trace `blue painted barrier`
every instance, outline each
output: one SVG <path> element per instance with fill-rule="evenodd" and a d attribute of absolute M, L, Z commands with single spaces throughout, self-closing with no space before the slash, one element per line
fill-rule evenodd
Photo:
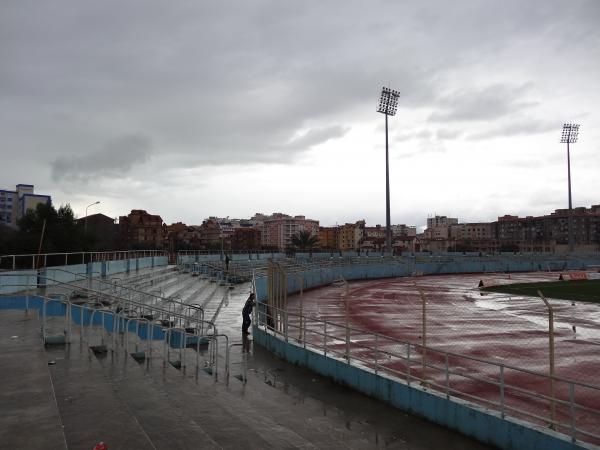
<path fill-rule="evenodd" d="M 365 394 L 383 401 L 409 413 L 424 417 L 431 421 L 456 430 L 479 441 L 507 450 L 529 449 L 534 450 L 571 450 L 585 448 L 571 441 L 563 435 L 541 427 L 512 418 L 502 418 L 500 414 L 456 398 L 448 399 L 444 396 L 417 385 L 408 386 L 404 381 L 394 379 L 348 363 L 341 359 L 323 355 L 314 351 L 280 339 L 253 325 L 253 336 L 254 342 L 266 348 L 288 362 L 308 368 L 339 383 L 353 388 Z"/>

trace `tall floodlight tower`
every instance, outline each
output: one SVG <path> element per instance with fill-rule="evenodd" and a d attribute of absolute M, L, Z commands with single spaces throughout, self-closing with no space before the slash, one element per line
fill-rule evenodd
<path fill-rule="evenodd" d="M 561 143 L 567 143 L 568 182 L 568 204 L 569 208 L 568 217 L 568 239 L 569 253 L 573 253 L 574 247 L 572 208 L 571 182 L 570 161 L 570 149 L 569 144 L 578 142 L 577 141 L 579 130 L 579 124 L 565 123 L 563 127 Z"/>
<path fill-rule="evenodd" d="M 385 115 L 385 132 L 386 154 L 386 253 L 391 256 L 392 252 L 392 241 L 390 217 L 390 200 L 389 177 L 389 161 L 388 138 L 388 116 L 394 116 L 397 109 L 398 99 L 400 94 L 398 91 L 383 87 L 377 111 Z"/>

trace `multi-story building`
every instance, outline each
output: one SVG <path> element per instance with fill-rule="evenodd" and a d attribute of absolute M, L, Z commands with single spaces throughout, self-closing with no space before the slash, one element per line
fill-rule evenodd
<path fill-rule="evenodd" d="M 397 225 L 391 225 L 392 236 L 393 238 L 398 237 L 404 236 L 409 237 L 415 237 L 417 233 L 416 232 L 416 226 L 408 226 L 404 224 L 399 224 Z"/>
<path fill-rule="evenodd" d="M 347 223 L 339 227 L 338 242 L 338 248 L 343 251 L 354 250 L 357 248 L 356 235 L 355 230 L 357 225 L 354 223 Z"/>
<path fill-rule="evenodd" d="M 119 235 L 121 246 L 127 249 L 131 249 L 154 248 L 158 249 L 163 248 L 164 240 L 164 228 L 162 218 L 158 215 L 153 215 L 149 214 L 144 210 L 132 210 L 128 216 L 119 216 Z"/>
<path fill-rule="evenodd" d="M 426 230 L 423 237 L 423 249 L 433 251 L 453 250 L 458 251 L 475 251 L 492 253 L 497 251 L 544 252 L 564 252 L 568 251 L 569 219 L 568 209 L 559 209 L 549 215 L 520 217 L 512 215 L 499 216 L 497 221 L 489 223 L 455 223 L 436 216 L 436 219 L 428 219 L 428 225 L 432 226 Z M 600 205 L 592 205 L 591 208 L 580 207 L 574 208 L 572 218 L 575 251 L 600 251 Z"/>
<path fill-rule="evenodd" d="M 448 227 L 454 225 L 458 223 L 458 218 L 450 218 L 446 216 L 442 216 L 434 215 L 436 216 L 427 218 L 427 228 L 442 227 Z"/>
<path fill-rule="evenodd" d="M 22 184 L 17 184 L 14 191 L 0 189 L 0 223 L 16 228 L 18 220 L 24 216 L 28 209 L 34 210 L 39 203 L 51 205 L 51 197 L 47 195 L 34 194 L 34 185 Z"/>
<path fill-rule="evenodd" d="M 319 223 L 317 220 L 307 219 L 303 216 L 294 216 L 294 217 L 279 213 L 275 213 L 269 218 L 263 220 L 262 237 L 262 245 L 267 248 L 276 248 L 283 252 L 291 246 L 291 237 L 302 231 L 307 231 L 315 236 L 319 236 Z"/>
<path fill-rule="evenodd" d="M 75 220 L 79 225 L 85 228 L 87 235 L 93 237 L 94 241 L 94 247 L 96 251 L 108 251 L 115 250 L 119 232 L 119 227 L 116 223 L 115 219 L 100 213 L 99 213 L 80 218 Z"/>
<path fill-rule="evenodd" d="M 319 248 L 327 250 L 338 250 L 338 232 L 339 228 L 337 227 L 319 227 Z"/>
<path fill-rule="evenodd" d="M 251 227 L 240 227 L 235 229 L 231 239 L 231 248 L 234 250 L 253 250 L 260 249 L 261 245 L 261 235 L 262 233 L 260 229 Z"/>
<path fill-rule="evenodd" d="M 222 237 L 221 227 L 220 226 L 217 218 L 213 217 L 204 220 L 200 227 L 200 240 L 201 244 L 204 248 L 208 248 L 215 247 L 218 245 L 224 245 Z"/>
<path fill-rule="evenodd" d="M 569 230 L 569 209 L 559 209 L 549 215 L 536 217 L 529 216 L 522 218 L 515 216 L 504 216 L 498 218 L 497 227 L 497 236 L 500 247 L 506 250 L 546 252 L 564 252 L 568 250 Z M 575 251 L 600 251 L 600 205 L 592 205 L 591 208 L 579 207 L 573 209 L 572 222 Z"/>

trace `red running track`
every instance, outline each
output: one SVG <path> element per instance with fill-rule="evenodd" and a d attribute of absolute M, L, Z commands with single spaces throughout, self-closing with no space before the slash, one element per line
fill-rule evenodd
<path fill-rule="evenodd" d="M 426 296 L 427 334 L 427 347 L 442 352 L 427 350 L 426 364 L 441 367 L 439 371 L 427 367 L 423 377 L 422 350 L 411 356 L 411 377 L 425 379 L 443 390 L 445 385 L 445 352 L 469 356 L 496 363 L 496 365 L 450 356 L 448 366 L 459 374 L 449 378 L 449 387 L 459 392 L 455 396 L 472 400 L 470 394 L 499 404 L 500 388 L 484 380 L 499 381 L 499 363 L 543 374 L 549 372 L 548 310 L 540 298 L 480 292 L 477 287 L 481 279 L 486 285 L 525 282 L 558 280 L 558 273 L 538 272 L 515 274 L 479 274 L 408 277 L 350 283 L 348 299 L 349 326 L 414 344 L 422 344 L 422 303 L 418 288 Z M 554 310 L 555 344 L 555 373 L 557 377 L 598 386 L 594 389 L 576 386 L 574 394 L 576 403 L 600 411 L 600 305 L 590 303 L 550 300 Z M 510 415 L 545 425 L 550 423 L 551 402 L 518 392 L 519 388 L 550 396 L 551 388 L 549 378 L 505 368 L 504 381 L 509 386 L 505 392 L 505 406 L 541 416 L 536 420 L 514 411 Z M 346 323 L 345 287 L 331 285 L 288 298 L 289 308 L 298 311 L 301 303 L 304 315 L 340 324 Z M 351 356 L 374 361 L 374 335 L 353 332 L 351 336 Z M 577 428 L 597 433 L 600 428 L 600 416 L 581 408 L 575 414 Z M 329 327 L 328 348 L 341 354 L 345 351 L 345 329 Z M 384 363 L 379 353 L 377 362 L 404 375 L 408 370 L 405 358 L 388 357 Z M 407 352 L 402 345 L 379 337 L 378 348 L 403 355 Z M 555 398 L 569 401 L 569 387 L 567 383 L 555 381 Z M 558 403 L 556 407 L 556 416 L 560 422 L 570 423 L 570 406 Z M 323 336 L 308 331 L 305 339 L 322 345 Z M 578 439 L 594 442 L 579 434 Z M 461 375 L 473 376 L 475 381 Z M 564 426 L 560 431 L 569 433 Z"/>

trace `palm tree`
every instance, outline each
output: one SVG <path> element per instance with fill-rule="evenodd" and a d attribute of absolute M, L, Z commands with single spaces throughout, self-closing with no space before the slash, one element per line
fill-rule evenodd
<path fill-rule="evenodd" d="M 314 235 L 309 231 L 305 230 L 302 230 L 295 234 L 291 238 L 291 242 L 294 247 L 300 251 L 308 251 L 312 252 L 313 248 L 317 245 L 319 239 L 318 236 Z"/>

